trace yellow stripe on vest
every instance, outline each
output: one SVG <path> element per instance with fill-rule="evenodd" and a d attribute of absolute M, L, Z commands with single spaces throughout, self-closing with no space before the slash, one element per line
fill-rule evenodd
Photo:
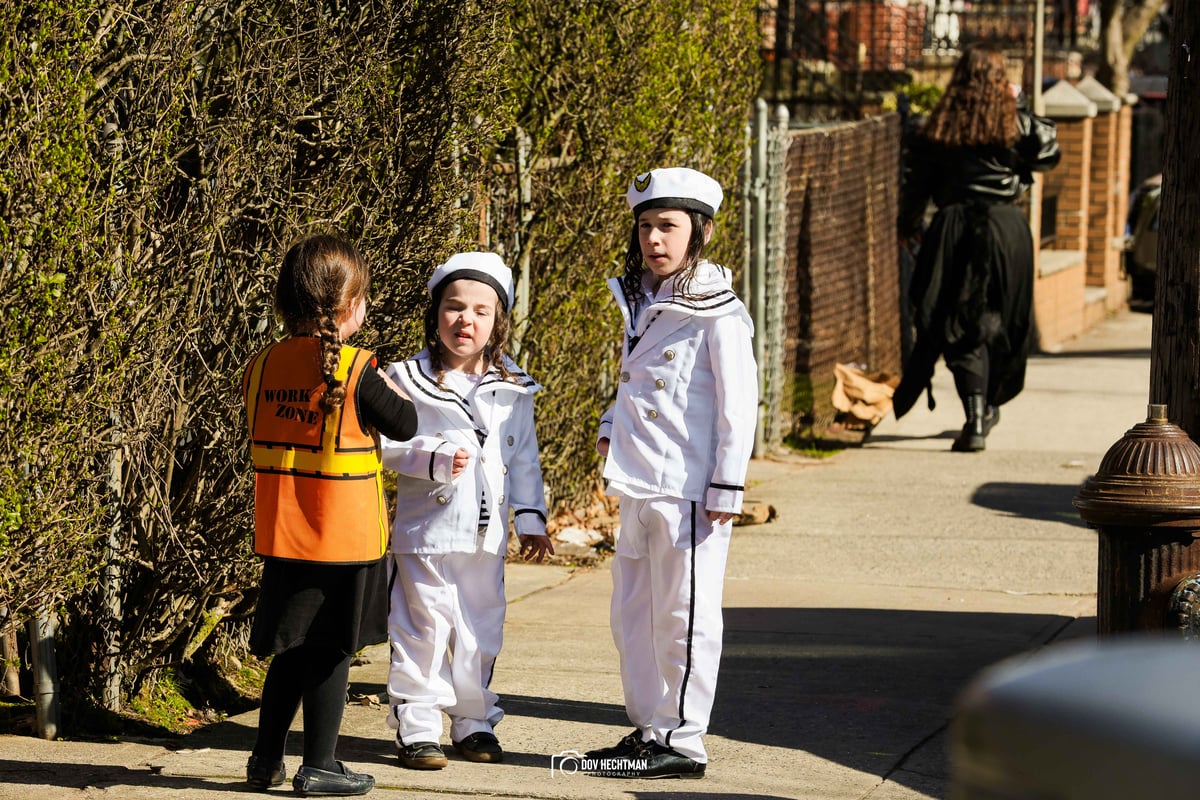
<path fill-rule="evenodd" d="M 301 451 L 282 447 L 272 447 L 252 446 L 252 458 L 256 468 L 313 474 L 372 477 L 378 472 L 381 462 L 379 454 L 375 451 L 357 454 L 337 454 L 331 457 L 325 454 Z"/>

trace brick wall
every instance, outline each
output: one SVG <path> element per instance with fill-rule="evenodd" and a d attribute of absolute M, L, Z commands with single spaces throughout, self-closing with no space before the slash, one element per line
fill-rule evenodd
<path fill-rule="evenodd" d="M 1123 234 L 1128 211 L 1129 196 L 1134 187 L 1132 183 L 1132 159 L 1126 155 L 1132 147 L 1132 137 L 1134 121 L 1133 117 L 1134 107 L 1129 105 L 1123 105 L 1118 114 L 1119 118 L 1119 141 L 1121 149 L 1121 155 L 1117 158 L 1118 178 L 1118 189 L 1124 189 L 1117 192 L 1117 219 L 1119 226 L 1119 231 Z"/>
<path fill-rule="evenodd" d="M 845 41 L 840 42 L 840 54 L 844 63 L 853 64 L 866 71 L 904 71 L 909 63 L 919 59 L 922 49 L 926 7 L 922 5 L 911 5 L 871 0 L 860 0 L 844 4 L 838 27 L 845 35 Z M 858 64 L 860 45 L 863 62 Z"/>
<path fill-rule="evenodd" d="M 1123 105 L 1118 113 L 1118 130 L 1116 170 L 1114 234 L 1123 242 L 1126 222 L 1129 209 L 1129 197 L 1132 190 L 1131 160 L 1127 155 L 1131 149 L 1133 126 L 1133 106 Z M 1130 289 L 1125 282 L 1124 257 L 1122 253 L 1118 255 L 1119 271 L 1123 293 L 1122 302 L 1128 302 Z"/>
<path fill-rule="evenodd" d="M 835 363 L 860 363 L 872 371 L 900 374 L 900 297 L 896 227 L 899 178 L 899 117 L 895 114 L 855 123 L 793 131 L 787 157 L 787 323 L 784 368 L 792 383 L 785 387 L 785 414 L 790 409 L 794 432 L 811 426 L 819 437 L 834 419 L 831 401 Z"/>
<path fill-rule="evenodd" d="M 1084 275 L 1086 262 L 1078 251 L 1064 251 L 1042 250 L 1038 255 L 1038 274 L 1034 286 L 1034 314 L 1037 351 L 1056 351 L 1061 343 L 1074 337 L 1084 330 L 1087 320 Z"/>
<path fill-rule="evenodd" d="M 1128 204 L 1130 165 L 1130 141 L 1133 124 L 1133 111 L 1091 78 L 1074 85 L 1058 83 L 1047 94 L 1047 106 L 1056 121 L 1062 158 L 1058 167 L 1045 176 L 1046 194 L 1057 198 L 1056 235 L 1039 257 L 1038 279 L 1035 285 L 1035 311 L 1041 348 L 1052 350 L 1128 304 L 1129 289 L 1122 263 L 1122 243 Z"/>
<path fill-rule="evenodd" d="M 1062 152 L 1062 159 L 1059 166 L 1047 175 L 1046 194 L 1057 196 L 1056 233 L 1055 240 L 1049 247 L 1061 250 L 1087 251 L 1087 244 L 1092 154 L 1093 150 L 1093 118 L 1057 120 L 1058 143 Z"/>
<path fill-rule="evenodd" d="M 1087 234 L 1087 286 L 1106 288 L 1105 305 L 1106 311 L 1122 307 L 1126 300 L 1121 270 L 1121 251 L 1117 245 L 1124 228 L 1124 216 L 1119 216 L 1121 203 L 1118 197 L 1126 195 L 1127 177 L 1122 181 L 1119 165 L 1121 152 L 1118 147 L 1121 131 L 1121 115 L 1119 111 L 1101 113 L 1095 119 L 1093 127 L 1093 142 L 1089 188 L 1089 212 Z"/>

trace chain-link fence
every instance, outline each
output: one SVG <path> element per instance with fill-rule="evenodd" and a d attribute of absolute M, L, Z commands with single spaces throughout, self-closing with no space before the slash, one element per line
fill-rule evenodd
<path fill-rule="evenodd" d="M 766 218 L 752 220 L 748 293 L 755 318 L 764 390 L 760 448 L 769 452 L 784 442 L 803 443 L 830 438 L 861 439 L 863 431 L 839 432 L 834 425 L 836 413 L 832 403 L 836 363 L 855 365 L 872 374 L 898 375 L 901 367 L 901 292 L 895 224 L 899 189 L 900 121 L 896 114 L 856 122 L 817 127 L 789 128 L 787 112 L 776 112 L 774 124 L 765 124 L 761 110 L 754 143 L 759 149 L 750 183 L 765 193 L 757 207 Z"/>

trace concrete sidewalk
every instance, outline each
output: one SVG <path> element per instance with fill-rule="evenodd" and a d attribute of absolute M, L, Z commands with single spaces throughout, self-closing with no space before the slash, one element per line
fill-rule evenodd
<path fill-rule="evenodd" d="M 795 798 L 897 800 L 948 796 L 947 729 L 958 692 L 982 667 L 1052 642 L 1094 633 L 1096 541 L 1070 503 L 1109 447 L 1147 414 L 1151 317 L 1131 312 L 1108 320 L 1056 354 L 1032 358 L 1025 392 L 1008 405 L 983 454 L 949 452 L 963 417 L 948 374 L 940 368 L 935 377 L 936 410 L 920 405 L 902 420 L 885 419 L 865 445 L 822 460 L 795 458 L 753 462 L 749 498 L 776 506 L 776 522 L 736 529 L 727 572 L 725 654 L 708 746 L 712 759 L 703 781 L 636 781 L 587 777 L 552 771 L 555 755 L 610 744 L 626 732 L 616 654 L 608 630 L 608 566 L 584 570 L 515 564 L 508 569 L 510 603 L 504 648 L 493 681 L 508 715 L 497 730 L 508 756 L 500 766 L 467 763 L 453 754 L 447 770 L 417 773 L 399 767 L 382 705 L 347 706 L 339 757 L 377 778 L 376 796 L 581 798 Z M 254 734 L 254 711 L 198 731 L 181 742 L 44 742 L 26 737 L 0 736 L 0 798 L 244 798 L 243 768 Z M 386 679 L 387 649 L 377 646 L 352 674 L 352 693 L 380 697 Z M 300 764 L 297 733 L 289 749 L 289 775 Z"/>

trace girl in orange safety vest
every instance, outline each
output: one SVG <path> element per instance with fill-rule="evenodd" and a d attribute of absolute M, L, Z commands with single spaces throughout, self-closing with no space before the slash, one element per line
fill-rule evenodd
<path fill-rule="evenodd" d="M 413 403 L 379 371 L 373 353 L 342 344 L 364 324 L 370 270 L 353 244 L 333 236 L 317 235 L 300 240 L 286 252 L 276 288 L 275 307 L 289 336 L 257 353 L 244 373 L 243 389 L 255 475 L 255 552 L 265 559 L 260 595 L 251 636 L 251 652 L 260 657 L 273 656 L 264 685 L 257 738 L 246 768 L 247 784 L 260 791 L 282 784 L 286 776 L 283 757 L 287 733 L 302 700 L 304 712 L 303 763 L 293 778 L 293 788 L 303 795 L 360 795 L 373 789 L 374 777 L 354 772 L 334 758 L 352 656 L 362 647 L 386 640 L 386 594 L 383 564 L 387 526 L 381 479 L 380 432 L 403 441 L 417 430 Z"/>

